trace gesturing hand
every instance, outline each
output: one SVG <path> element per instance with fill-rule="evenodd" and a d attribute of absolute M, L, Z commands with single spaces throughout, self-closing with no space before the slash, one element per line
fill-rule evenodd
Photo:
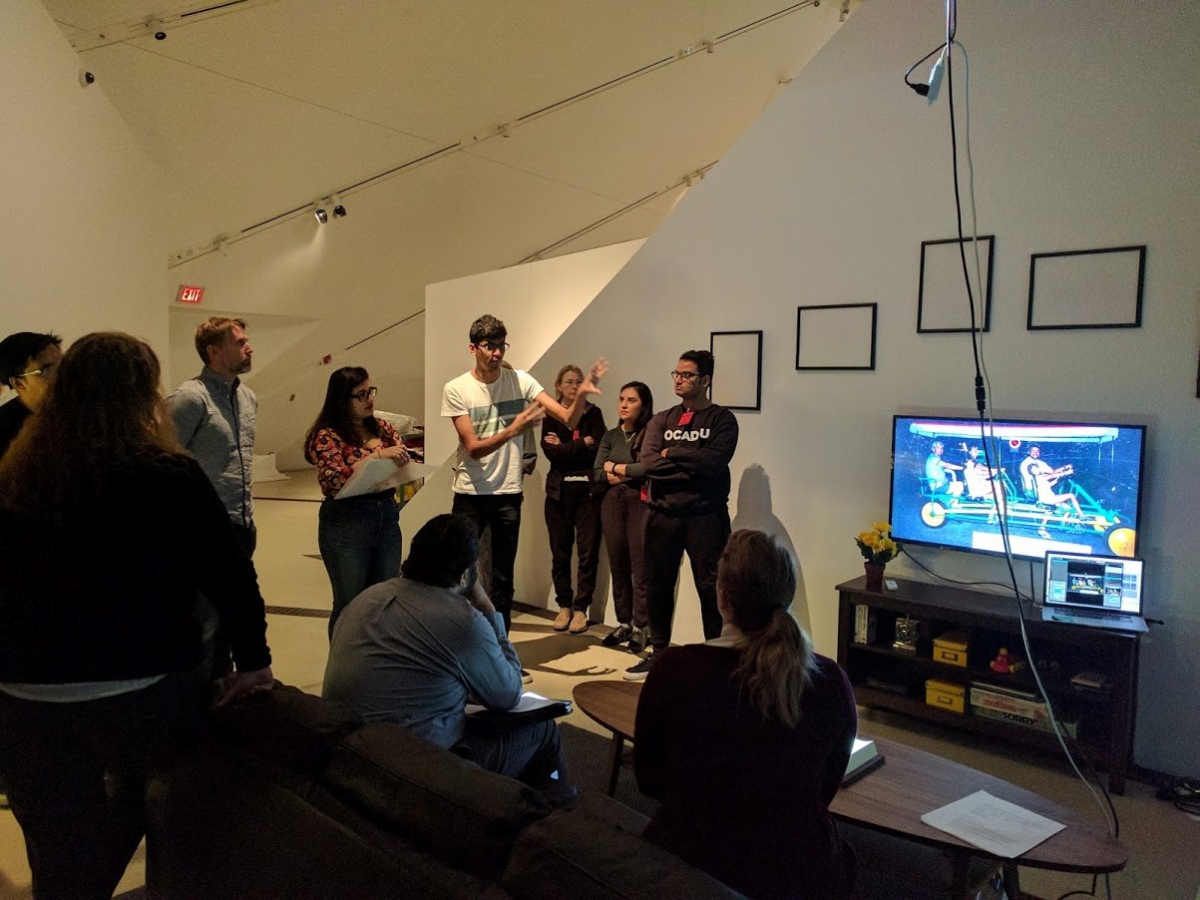
<path fill-rule="evenodd" d="M 552 446 L 561 446 L 561 440 L 556 433 L 550 432 L 545 435 L 543 442 Z"/>
<path fill-rule="evenodd" d="M 545 411 L 538 403 L 530 403 L 514 420 L 514 424 L 518 432 L 542 420 L 545 415 Z"/>
<path fill-rule="evenodd" d="M 600 356 L 592 365 L 587 375 L 579 387 L 579 394 L 601 394 L 601 390 L 598 386 L 598 382 L 606 375 L 609 369 L 609 362 L 604 358 Z"/>

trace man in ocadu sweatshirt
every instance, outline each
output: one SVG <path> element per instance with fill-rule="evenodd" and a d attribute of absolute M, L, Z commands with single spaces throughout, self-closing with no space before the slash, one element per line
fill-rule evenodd
<path fill-rule="evenodd" d="M 729 464 L 737 445 L 739 426 L 733 413 L 707 399 L 714 371 L 714 356 L 706 350 L 690 350 L 682 354 L 672 377 L 680 404 L 655 415 L 648 424 L 637 464 L 606 464 L 616 475 L 646 478 L 643 498 L 649 506 L 645 550 L 650 580 L 648 612 L 652 653 L 624 673 L 625 680 L 643 681 L 652 666 L 655 653 L 669 645 L 679 567 L 686 549 L 699 597 L 706 641 L 718 637 L 723 626 L 716 595 L 717 565 L 730 532 L 728 501 L 731 483 Z"/>

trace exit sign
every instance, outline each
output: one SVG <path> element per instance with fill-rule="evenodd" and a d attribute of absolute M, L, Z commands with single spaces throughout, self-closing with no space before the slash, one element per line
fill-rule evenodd
<path fill-rule="evenodd" d="M 204 290 L 203 286 L 198 286 L 180 285 L 177 293 L 176 302 L 186 304 L 195 305 L 199 305 L 202 301 Z"/>

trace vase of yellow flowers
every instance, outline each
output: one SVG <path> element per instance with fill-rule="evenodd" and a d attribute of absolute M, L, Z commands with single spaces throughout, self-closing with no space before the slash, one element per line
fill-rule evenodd
<path fill-rule="evenodd" d="M 865 560 L 864 565 L 866 577 L 866 591 L 881 591 L 884 571 L 887 563 L 896 557 L 902 549 L 900 544 L 891 538 L 891 525 L 885 522 L 872 523 L 871 529 L 863 532 L 856 536 L 855 541 Z"/>

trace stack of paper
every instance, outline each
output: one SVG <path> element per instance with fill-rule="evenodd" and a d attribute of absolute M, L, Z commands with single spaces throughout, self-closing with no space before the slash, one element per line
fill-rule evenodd
<path fill-rule="evenodd" d="M 985 791 L 978 792 L 921 816 L 923 822 L 998 857 L 1015 859 L 1063 829 L 1064 825 L 991 795 Z"/>

